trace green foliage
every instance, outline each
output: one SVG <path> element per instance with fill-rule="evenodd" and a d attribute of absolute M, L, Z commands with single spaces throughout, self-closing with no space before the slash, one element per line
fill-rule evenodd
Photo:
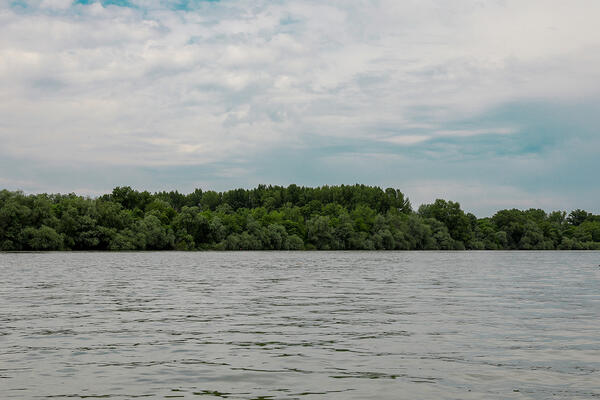
<path fill-rule="evenodd" d="M 330 223 L 330 218 L 327 216 L 315 216 L 307 221 L 307 241 L 318 249 L 324 250 L 328 250 L 332 248 L 333 236 L 334 231 Z"/>
<path fill-rule="evenodd" d="M 222 193 L 198 190 L 186 195 L 175 191 L 153 193 L 137 191 L 128 186 L 115 188 L 110 194 L 94 199 L 73 195 L 26 195 L 21 192 L 0 191 L 0 251 L 41 250 L 224 250 L 376 250 L 549 249 L 600 249 L 600 217 L 581 210 L 569 212 L 555 211 L 549 214 L 539 209 L 498 211 L 493 217 L 477 219 L 473 214 L 465 213 L 458 203 L 439 199 L 433 203 L 423 205 L 414 213 L 409 200 L 397 189 L 355 185 L 327 186 L 312 188 L 291 185 L 287 187 L 260 185 L 252 190 L 237 189 Z"/>
<path fill-rule="evenodd" d="M 63 237 L 52 228 L 44 225 L 39 228 L 28 227 L 23 230 L 22 235 L 22 240 L 26 248 L 30 250 L 60 250 L 63 246 Z"/>
<path fill-rule="evenodd" d="M 574 226 L 578 226 L 587 220 L 587 219 L 592 217 L 592 215 L 587 212 L 583 210 L 578 209 L 572 211 L 567 218 L 567 222 L 570 224 Z"/>
<path fill-rule="evenodd" d="M 460 208 L 460 204 L 455 202 L 438 199 L 432 204 L 426 204 L 419 207 L 418 214 L 425 218 L 432 218 L 443 223 L 447 228 L 449 234 L 453 240 L 462 242 L 463 244 L 469 243 L 472 238 L 472 234 L 471 219 Z"/>

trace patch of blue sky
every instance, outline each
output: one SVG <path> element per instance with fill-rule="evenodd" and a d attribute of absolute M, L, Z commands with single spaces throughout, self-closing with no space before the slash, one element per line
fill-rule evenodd
<path fill-rule="evenodd" d="M 430 135 L 429 139 L 409 145 L 403 144 L 385 144 L 396 151 L 404 151 L 412 153 L 421 150 L 444 150 L 444 145 L 453 144 L 462 147 L 466 152 L 475 156 L 488 157 L 490 151 L 499 156 L 512 155 L 539 154 L 549 151 L 575 138 L 583 139 L 597 136 L 599 123 L 597 114 L 593 110 L 597 104 L 561 104 L 534 102 L 518 102 L 501 106 L 467 120 L 451 121 L 441 124 L 441 129 L 420 128 L 407 130 L 401 129 L 395 131 L 399 135 Z M 394 132 L 394 128 L 388 127 L 381 130 L 390 133 Z M 436 131 L 443 131 L 444 135 L 436 135 Z"/>
<path fill-rule="evenodd" d="M 28 8 L 29 6 L 29 4 L 25 1 L 19 0 L 15 0 L 10 2 L 10 7 L 13 8 Z"/>
<path fill-rule="evenodd" d="M 306 21 L 298 18 L 293 18 L 289 15 L 280 19 L 279 22 L 278 32 L 293 35 L 297 34 L 300 30 L 304 29 L 302 24 Z"/>
<path fill-rule="evenodd" d="M 161 4 L 166 8 L 171 10 L 182 11 L 192 11 L 202 7 L 208 4 L 213 4 L 220 3 L 220 0 L 179 0 L 175 1 L 162 1 Z"/>
<path fill-rule="evenodd" d="M 286 15 L 286 16 L 282 18 L 279 20 L 279 24 L 283 26 L 293 25 L 301 22 L 301 20 L 297 18 L 294 18 L 290 15 Z"/>
<path fill-rule="evenodd" d="M 109 6 L 113 6 L 133 8 L 138 8 L 138 6 L 134 2 L 126 0 L 103 0 L 99 1 L 104 7 Z M 75 4 L 79 4 L 86 5 L 90 4 L 95 3 L 98 1 L 96 0 L 76 0 L 72 3 Z"/>
<path fill-rule="evenodd" d="M 15 0 L 11 2 L 10 1 L 9 6 L 12 10 L 18 14 L 24 13 L 28 12 L 31 8 L 30 4 L 26 1 L 20 0 Z"/>

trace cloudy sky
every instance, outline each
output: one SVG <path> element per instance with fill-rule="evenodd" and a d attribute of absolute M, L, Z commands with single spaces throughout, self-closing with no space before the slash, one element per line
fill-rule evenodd
<path fill-rule="evenodd" d="M 501 208 L 585 209 L 600 213 L 600 0 L 455 0 L 318 0 L 274 1 L 252 0 L 190 1 L 118 0 L 104 1 L 41 0 L 0 0 L 0 188 L 30 192 L 74 192 L 94 196 L 121 184 L 141 189 L 190 191 L 195 188 L 223 190 L 239 187 L 252 187 L 260 183 L 313 185 L 361 183 L 401 189 L 415 205 L 441 198 L 459 201 L 464 208 L 484 217 Z"/>

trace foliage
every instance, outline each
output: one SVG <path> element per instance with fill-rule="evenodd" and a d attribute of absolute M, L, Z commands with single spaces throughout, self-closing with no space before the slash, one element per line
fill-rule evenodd
<path fill-rule="evenodd" d="M 490 218 L 477 218 L 461 209 L 459 203 L 438 199 L 434 203 L 423 205 L 414 213 L 407 197 L 397 189 L 384 189 L 364 185 L 308 187 L 293 185 L 287 187 L 260 185 L 252 190 L 237 189 L 221 193 L 197 189 L 188 195 L 176 191 L 152 193 L 145 191 L 140 192 L 129 187 L 117 187 L 110 193 L 95 199 L 73 195 L 49 194 L 27 195 L 21 192 L 0 191 L 0 251 L 45 250 L 299 250 L 307 249 L 334 250 L 388 250 L 535 249 L 600 249 L 600 217 L 578 209 L 571 212 L 555 211 L 548 214 L 542 210 L 501 210 Z"/>

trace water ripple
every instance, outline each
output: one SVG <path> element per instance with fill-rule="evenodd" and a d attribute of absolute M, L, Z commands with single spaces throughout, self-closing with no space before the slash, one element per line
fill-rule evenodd
<path fill-rule="evenodd" d="M 318 399 L 495 399 L 600 398 L 600 271 L 600 252 L 325 252 L 157 253 L 0 253 L 0 381 L 3 399 L 135 398 Z"/>

